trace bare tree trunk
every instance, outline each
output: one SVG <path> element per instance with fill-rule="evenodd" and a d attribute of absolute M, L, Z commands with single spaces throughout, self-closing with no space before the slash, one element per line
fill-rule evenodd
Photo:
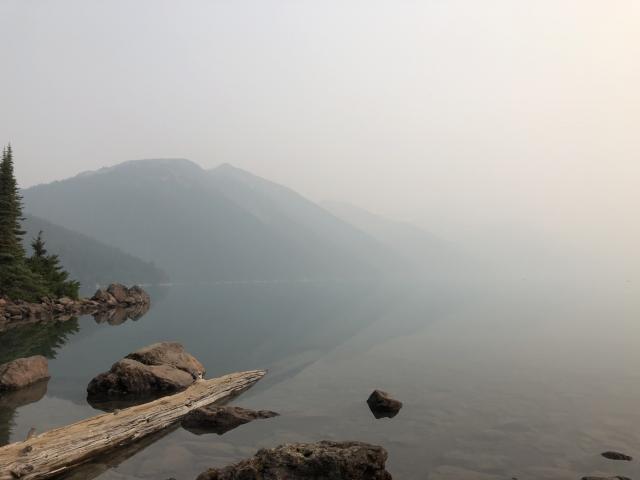
<path fill-rule="evenodd" d="M 46 479 L 66 472 L 72 468 L 85 462 L 95 456 L 121 446 L 126 445 L 178 422 L 184 415 L 197 408 L 233 397 L 252 386 L 266 374 L 262 369 L 231 374 L 210 380 L 199 380 L 182 392 L 147 403 L 110 413 L 100 415 L 37 435 L 23 442 L 16 442 L 0 448 L 0 480 L 33 480 Z"/>

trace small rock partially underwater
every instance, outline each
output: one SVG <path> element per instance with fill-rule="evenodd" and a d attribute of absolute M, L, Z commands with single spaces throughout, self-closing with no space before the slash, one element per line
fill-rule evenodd
<path fill-rule="evenodd" d="M 581 479 L 582 480 L 631 480 L 629 477 L 623 476 L 601 477 L 597 476 L 586 476 Z"/>
<path fill-rule="evenodd" d="M 601 455 L 607 459 L 625 461 L 632 461 L 633 459 L 631 456 L 621 453 L 613 451 L 606 451 L 608 452 L 603 452 Z"/>
<path fill-rule="evenodd" d="M 367 401 L 368 406 L 376 419 L 387 417 L 385 418 L 393 418 L 403 406 L 402 402 L 391 397 L 389 393 L 377 389 L 372 392 Z"/>
<path fill-rule="evenodd" d="M 38 355 L 33 357 L 20 358 L 4 364 L 0 365 L 0 391 L 15 390 L 26 387 L 42 380 L 48 379 L 50 376 L 48 370 L 48 362 L 45 357 Z"/>
<path fill-rule="evenodd" d="M 87 388 L 90 402 L 99 404 L 101 401 L 131 396 L 133 397 L 171 394 L 186 388 L 195 382 L 197 378 L 202 378 L 205 372 L 203 365 L 194 357 L 185 351 L 181 344 L 173 342 L 161 342 L 143 348 L 128 355 L 123 359 L 113 364 L 109 371 L 101 374 L 92 379 Z"/>
<path fill-rule="evenodd" d="M 387 451 L 381 447 L 359 442 L 340 442 L 322 441 L 317 443 L 305 444 L 285 444 L 272 449 L 261 449 L 251 458 L 226 467 L 209 469 L 198 476 L 196 480 L 298 480 L 311 479 L 392 480 L 391 474 L 385 469 Z"/>
<path fill-rule="evenodd" d="M 280 415 L 272 411 L 262 410 L 256 411 L 234 406 L 223 406 L 209 405 L 192 411 L 183 418 L 182 423 L 182 427 L 196 434 L 213 433 L 221 435 L 239 426 L 250 422 L 257 419 L 265 419 L 274 417 Z"/>

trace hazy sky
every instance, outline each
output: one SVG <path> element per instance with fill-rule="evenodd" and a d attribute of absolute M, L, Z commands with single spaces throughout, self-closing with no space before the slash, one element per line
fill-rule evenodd
<path fill-rule="evenodd" d="M 14 143 L 19 180 L 24 187 L 135 158 L 186 157 L 206 167 L 228 162 L 292 187 L 315 200 L 344 200 L 385 214 L 407 218 L 442 232 L 465 232 L 482 225 L 516 222 L 577 244 L 586 238 L 606 248 L 637 254 L 640 237 L 638 210 L 640 203 L 640 2 L 633 0 L 579 0 L 265 1 L 182 1 L 0 0 L 0 141 Z"/>

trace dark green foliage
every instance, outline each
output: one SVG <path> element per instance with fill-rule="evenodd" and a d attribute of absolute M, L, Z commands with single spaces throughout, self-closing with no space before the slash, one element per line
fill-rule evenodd
<path fill-rule="evenodd" d="M 146 262 L 119 249 L 106 244 L 96 239 L 27 214 L 23 225 L 27 233 L 24 238 L 34 238 L 41 229 L 45 232 L 46 243 L 47 249 L 59 255 L 61 265 L 73 278 L 78 280 L 82 285 L 81 293 L 92 294 L 98 284 L 104 285 L 116 281 L 126 284 L 156 284 L 168 282 L 168 278 L 165 273 L 150 262 Z M 32 254 L 32 248 L 29 244 L 25 244 L 28 256 Z"/>
<path fill-rule="evenodd" d="M 78 332 L 79 328 L 78 320 L 74 317 L 66 321 L 41 322 L 14 328 L 0 332 L 0 344 L 2 348 L 0 351 L 0 364 L 20 358 L 36 355 L 42 355 L 49 359 L 54 359 L 58 350 L 68 341 L 69 337 Z"/>
<path fill-rule="evenodd" d="M 8 146 L 3 152 L 0 168 L 0 296 L 35 302 L 40 300 L 44 296 L 68 296 L 77 298 L 79 283 L 68 280 L 68 274 L 61 269 L 57 255 L 47 255 L 41 236 L 37 246 L 41 254 L 26 259 L 22 239 L 24 232 L 21 225 L 22 217 L 22 200 L 14 173 L 12 148 Z"/>
<path fill-rule="evenodd" d="M 21 228 L 20 222 L 22 218 L 22 201 L 14 174 L 12 149 L 10 145 L 3 151 L 2 160 L 0 164 L 0 261 L 9 263 L 23 259 L 25 254 L 22 246 L 21 237 L 24 233 Z"/>
<path fill-rule="evenodd" d="M 78 299 L 79 282 L 68 279 L 70 274 L 62 269 L 58 255 L 48 255 L 42 235 L 42 230 L 32 242 L 33 255 L 25 261 L 32 272 L 41 276 L 44 280 L 47 287 L 52 295 L 56 297 L 61 297 L 66 296 L 74 299 Z"/>
<path fill-rule="evenodd" d="M 43 296 L 51 296 L 51 292 L 47 287 L 42 277 L 29 269 L 24 260 L 18 261 L 4 262 L 0 263 L 0 295 L 16 300 L 23 300 L 31 302 L 38 302 Z"/>

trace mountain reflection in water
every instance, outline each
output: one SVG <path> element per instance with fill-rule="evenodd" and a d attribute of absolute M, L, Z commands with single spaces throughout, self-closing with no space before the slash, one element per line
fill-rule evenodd
<path fill-rule="evenodd" d="M 253 455 L 258 448 L 296 441 L 359 440 L 381 445 L 389 451 L 388 467 L 395 479 L 450 480 L 464 478 L 502 478 L 537 479 L 578 478 L 588 474 L 634 476 L 633 465 L 613 465 L 598 454 L 609 449 L 633 453 L 640 450 L 640 388 L 635 370 L 640 358 L 636 344 L 639 309 L 634 291 L 609 285 L 596 288 L 549 281 L 499 281 L 488 279 L 452 285 L 417 282 L 348 282 L 250 283 L 174 286 L 152 294 L 152 309 L 141 319 L 114 327 L 83 316 L 67 335 L 52 335 L 49 344 L 51 377 L 46 395 L 39 401 L 16 407 L 9 422 L 2 413 L 3 428 L 11 441 L 22 440 L 33 425 L 40 432 L 100 413 L 86 403 L 86 386 L 93 377 L 130 352 L 157 341 L 179 341 L 207 367 L 207 378 L 244 369 L 267 368 L 270 374 L 232 403 L 246 408 L 277 410 L 282 416 L 244 425 L 221 436 L 197 436 L 178 428 L 112 458 L 97 459 L 86 475 L 103 480 L 168 478 L 191 479 L 209 467 L 224 465 Z M 374 419 L 365 401 L 374 388 L 386 390 L 405 405 L 394 419 Z M 39 353 L 47 350 L 24 335 L 10 345 L 15 353 Z"/>

